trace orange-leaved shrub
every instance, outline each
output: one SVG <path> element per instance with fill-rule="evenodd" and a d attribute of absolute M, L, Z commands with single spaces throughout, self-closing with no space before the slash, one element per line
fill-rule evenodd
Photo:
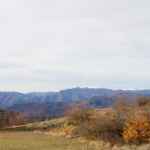
<path fill-rule="evenodd" d="M 119 132 L 118 127 L 116 119 L 114 115 L 115 114 L 110 114 L 106 117 L 107 116 L 100 116 L 100 115 L 90 119 L 89 121 L 83 122 L 79 125 L 78 126 L 75 131 L 76 131 L 76 135 L 77 134 L 84 137 L 88 139 L 100 139 L 106 141 L 112 141 L 119 138 L 120 136 L 120 130 Z"/>
<path fill-rule="evenodd" d="M 123 132 L 123 138 L 125 141 L 126 142 L 142 142 L 147 141 L 150 137 L 150 114 L 142 110 L 136 110 L 133 115 L 129 118 L 128 119 L 125 124 Z"/>
<path fill-rule="evenodd" d="M 80 104 L 76 104 L 72 106 L 67 110 L 68 122 L 69 124 L 74 125 L 79 125 L 84 122 L 89 121 L 91 116 L 92 111 L 91 107 L 90 109 L 86 103 L 78 103 Z"/>
<path fill-rule="evenodd" d="M 122 141 L 122 140 L 128 143 L 133 142 L 145 142 L 149 140 L 150 138 L 150 98 L 141 97 L 135 99 L 137 100 L 130 102 L 126 99 L 128 98 L 119 98 L 113 106 L 113 107 L 109 109 L 112 111 L 108 111 L 108 109 L 99 109 L 98 111 L 94 111 L 93 109 L 89 108 L 84 105 L 76 105 L 76 107 L 72 108 L 68 117 L 68 122 L 73 125 L 75 126 L 73 133 L 76 135 L 85 137 L 89 139 L 101 139 L 103 140 L 112 142 L 113 141 Z"/>

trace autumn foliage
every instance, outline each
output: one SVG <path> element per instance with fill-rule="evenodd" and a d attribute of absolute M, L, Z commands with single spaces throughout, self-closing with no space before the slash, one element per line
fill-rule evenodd
<path fill-rule="evenodd" d="M 91 110 L 86 103 L 80 103 L 78 104 L 77 104 L 70 106 L 66 112 L 67 116 L 69 117 L 68 122 L 70 124 L 75 125 L 79 125 L 84 122 L 86 122 L 90 120 L 92 108 Z"/>
<path fill-rule="evenodd" d="M 125 126 L 123 132 L 123 137 L 126 142 L 142 142 L 147 141 L 150 137 L 150 118 L 149 114 L 143 111 L 139 111 L 141 112 L 135 112 L 135 114 L 125 122 Z"/>
<path fill-rule="evenodd" d="M 109 141 L 117 140 L 118 141 L 123 141 L 129 143 L 147 142 L 150 138 L 150 98 L 140 97 L 141 98 L 136 98 L 136 100 L 129 103 L 126 98 L 119 98 L 114 105 L 110 113 L 104 113 L 106 115 L 99 115 L 103 113 L 98 113 L 93 111 L 88 111 L 91 110 L 87 108 L 82 106 L 74 107 L 74 109 L 71 109 L 70 118 L 69 116 L 70 123 L 74 124 L 76 126 L 75 131 L 75 133 L 81 136 L 83 136 L 87 138 L 96 139 L 103 139 Z"/>
<path fill-rule="evenodd" d="M 25 123 L 25 119 L 23 115 L 23 114 L 16 112 L 1 110 L 0 111 L 0 128 L 2 128 L 10 126 L 17 125 Z"/>
<path fill-rule="evenodd" d="M 124 141 L 128 143 L 134 143 L 145 142 L 149 140 L 150 136 L 150 98 L 146 97 L 139 97 L 135 99 L 135 101 L 128 103 L 130 102 L 125 103 L 126 99 L 122 100 L 118 103 L 116 108 L 114 110 L 118 113 L 116 113 L 118 117 L 119 121 L 117 122 L 121 124 L 121 130 L 122 136 L 121 136 Z"/>

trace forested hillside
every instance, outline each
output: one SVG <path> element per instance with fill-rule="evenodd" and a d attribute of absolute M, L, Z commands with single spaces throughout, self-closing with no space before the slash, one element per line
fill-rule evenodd
<path fill-rule="evenodd" d="M 61 90 L 63 91 L 55 92 L 37 92 L 29 93 L 9 92 L 0 92 L 0 108 L 5 109 L 9 111 L 14 111 L 23 113 L 25 116 L 37 119 L 38 118 L 42 119 L 51 117 L 55 117 L 63 115 L 64 111 L 69 105 L 80 102 L 80 101 L 84 101 L 90 105 L 92 107 L 107 107 L 112 105 L 117 98 L 121 96 L 125 97 L 129 100 L 134 100 L 136 97 L 141 96 L 150 96 L 150 90 L 143 90 L 139 91 L 133 90 L 119 90 L 88 88 L 72 88 L 74 89 Z"/>

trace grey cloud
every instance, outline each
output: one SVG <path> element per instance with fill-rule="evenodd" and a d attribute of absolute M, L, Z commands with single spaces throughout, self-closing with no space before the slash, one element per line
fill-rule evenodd
<path fill-rule="evenodd" d="M 150 54 L 149 47 L 150 31 L 149 22 L 150 24 L 149 6 L 150 2 L 146 0 L 142 1 L 138 0 L 75 0 L 10 0 L 0 1 L 0 73 L 0 90 L 23 90 L 21 91 L 59 89 L 75 86 L 105 87 L 112 88 L 150 88 L 149 79 L 150 74 L 148 70 L 150 63 Z"/>

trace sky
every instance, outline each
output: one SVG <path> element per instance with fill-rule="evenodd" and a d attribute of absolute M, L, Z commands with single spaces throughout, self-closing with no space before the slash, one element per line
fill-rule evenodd
<path fill-rule="evenodd" d="M 78 0 L 0 0 L 0 91 L 20 91 L 24 92 L 33 91 L 51 91 L 75 87 L 93 87 L 119 89 L 150 89 L 150 73 L 149 69 L 150 65 L 150 0 Z"/>

